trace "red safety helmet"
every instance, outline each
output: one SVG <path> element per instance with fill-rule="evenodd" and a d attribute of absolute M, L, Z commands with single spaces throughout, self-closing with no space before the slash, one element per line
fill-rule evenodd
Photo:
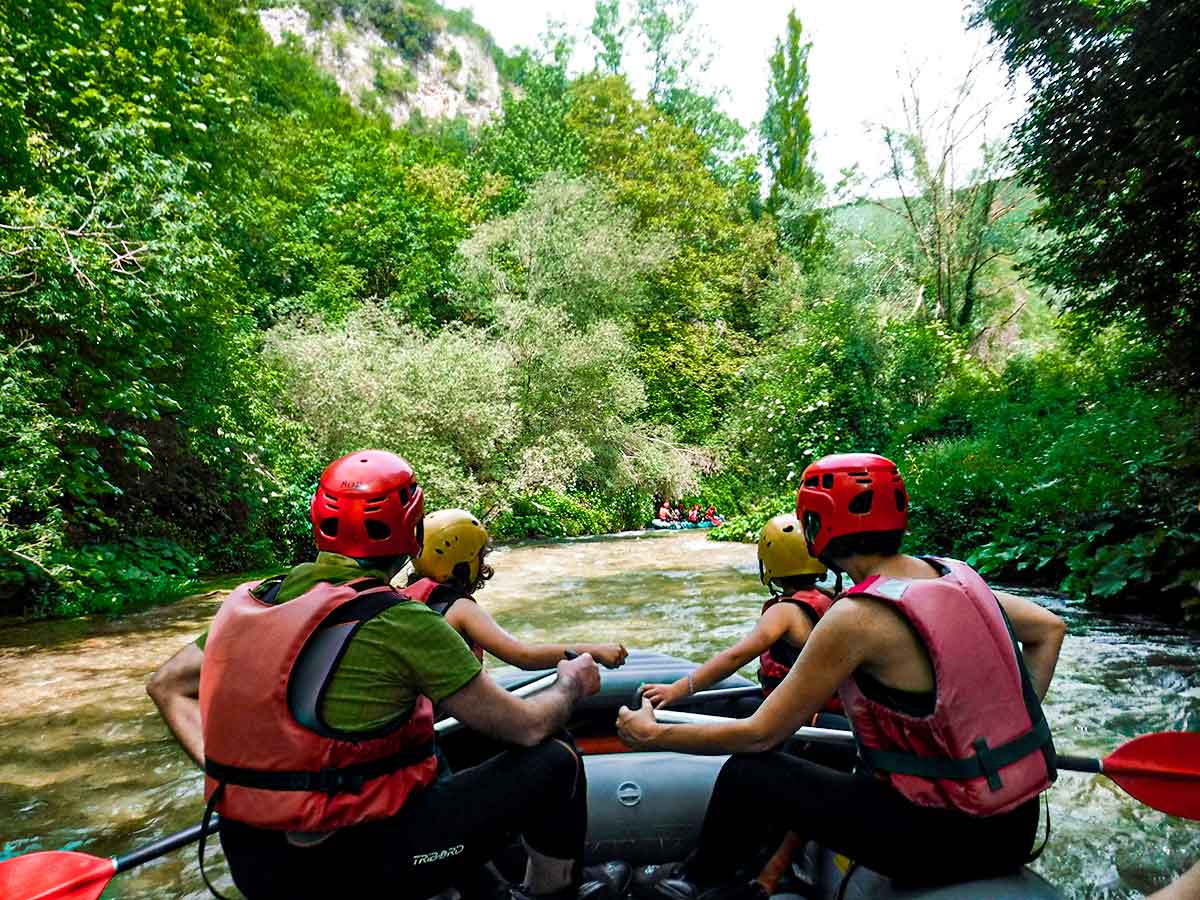
<path fill-rule="evenodd" d="M 323 473 L 310 507 L 315 542 L 318 549 L 357 558 L 406 556 L 415 557 L 420 553 L 423 541 L 423 493 L 415 481 L 412 467 L 406 460 L 388 451 L 364 450 L 343 456 L 330 464 Z"/>
<path fill-rule="evenodd" d="M 809 551 L 815 558 L 823 555 L 832 539 L 851 534 L 905 530 L 907 523 L 908 498 L 904 483 L 894 463 L 878 454 L 857 453 L 826 456 L 806 468 L 797 494 L 796 515 L 802 524 Z"/>

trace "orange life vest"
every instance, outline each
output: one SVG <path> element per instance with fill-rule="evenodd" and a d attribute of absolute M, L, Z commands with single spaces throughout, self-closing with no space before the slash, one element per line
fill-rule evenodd
<path fill-rule="evenodd" d="M 891 605 L 907 619 L 925 646 L 933 667 L 936 690 L 930 715 L 911 715 L 870 697 L 853 675 L 838 689 L 864 764 L 917 805 L 955 809 L 981 817 L 1010 811 L 1045 790 L 1055 777 L 1053 741 L 1004 611 L 982 578 L 966 564 L 955 560 L 929 558 L 928 562 L 944 574 L 934 579 L 901 579 L 874 575 L 851 588 L 846 595 L 867 596 Z"/>
<path fill-rule="evenodd" d="M 434 781 L 438 764 L 433 751 L 433 711 L 430 699 L 419 695 L 412 709 L 379 730 L 366 734 L 337 732 L 323 723 L 318 704 L 350 638 L 363 623 L 395 604 L 417 599 L 372 577 L 341 585 L 320 582 L 300 597 L 277 604 L 253 596 L 254 582 L 241 585 L 224 601 L 213 622 L 204 650 L 199 697 L 205 745 L 205 797 L 222 816 L 257 827 L 290 831 L 325 831 L 392 816 L 402 808 L 408 797 Z"/>

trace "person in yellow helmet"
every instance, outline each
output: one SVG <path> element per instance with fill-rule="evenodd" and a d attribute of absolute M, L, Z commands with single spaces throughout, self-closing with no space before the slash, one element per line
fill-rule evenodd
<path fill-rule="evenodd" d="M 510 665 L 529 670 L 552 668 L 562 659 L 586 653 L 606 668 L 616 668 L 624 663 L 628 652 L 621 643 L 533 644 L 522 641 L 505 630 L 475 600 L 473 595 L 493 576 L 493 569 L 484 561 L 490 549 L 488 532 L 476 517 L 463 509 L 447 509 L 428 514 L 424 520 L 424 543 L 420 555 L 414 559 L 411 586 L 425 579 L 437 583 L 425 603 L 440 614 L 461 635 L 480 661 L 484 651 Z"/>
<path fill-rule="evenodd" d="M 760 580 L 771 592 L 752 631 L 731 647 L 718 653 L 689 675 L 669 684 L 649 684 L 642 694 L 654 707 L 667 706 L 723 680 L 756 657 L 760 659 L 759 679 L 765 694 L 769 694 L 782 680 L 799 654 L 811 630 L 833 602 L 833 598 L 816 587 L 816 583 L 827 571 L 826 566 L 809 555 L 803 533 L 793 513 L 777 515 L 765 525 L 758 544 Z"/>

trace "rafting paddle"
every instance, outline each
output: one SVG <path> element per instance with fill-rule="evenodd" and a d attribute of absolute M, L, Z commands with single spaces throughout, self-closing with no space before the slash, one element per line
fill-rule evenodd
<path fill-rule="evenodd" d="M 114 876 L 200 839 L 203 830 L 202 825 L 198 824 L 118 857 L 104 858 L 73 851 L 39 851 L 0 861 L 0 900 L 97 900 Z M 556 681 L 557 674 L 550 674 L 511 691 L 514 696 L 525 697 L 549 687 Z M 442 735 L 452 733 L 464 726 L 456 718 L 445 718 L 434 725 L 435 732 Z M 214 815 L 209 823 L 207 834 L 216 833 L 219 818 Z"/>
<path fill-rule="evenodd" d="M 116 874 L 135 867 L 198 840 L 203 827 L 199 824 L 121 856 L 103 858 L 84 853 L 68 851 L 45 851 L 30 853 L 0 862 L 0 898 L 7 900 L 96 900 Z M 219 825 L 214 816 L 209 825 L 209 834 L 214 833 Z"/>
<path fill-rule="evenodd" d="M 1133 738 L 1102 759 L 1064 754 L 1057 754 L 1056 763 L 1059 770 L 1103 774 L 1132 797 L 1157 810 L 1178 817 L 1200 821 L 1200 732 L 1158 732 Z M 803 726 L 794 734 L 798 738 L 815 742 L 854 746 L 854 736 L 848 731 Z M 655 710 L 656 721 L 666 723 L 706 725 L 734 721 L 730 718 L 667 710 Z"/>

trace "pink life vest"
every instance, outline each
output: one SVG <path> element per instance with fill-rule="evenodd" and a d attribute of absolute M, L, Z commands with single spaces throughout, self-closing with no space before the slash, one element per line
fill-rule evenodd
<path fill-rule="evenodd" d="M 868 697 L 853 674 L 838 691 L 853 729 L 863 763 L 916 805 L 954 809 L 982 817 L 1008 812 L 1044 791 L 1056 777 L 1052 737 L 1004 612 L 983 579 L 970 567 L 956 560 L 928 558 L 929 563 L 944 573 L 939 578 L 909 580 L 874 575 L 847 591 L 888 603 L 909 621 L 926 648 L 933 667 L 936 687 L 932 714 L 916 717 Z"/>
<path fill-rule="evenodd" d="M 198 696 L 203 724 L 208 814 L 213 808 L 230 818 L 259 828 L 292 831 L 316 831 L 340 828 L 394 815 L 412 794 L 432 783 L 437 773 L 431 700 L 419 695 L 411 711 L 401 714 L 385 727 L 366 735 L 337 732 L 322 723 L 319 701 L 348 641 L 362 623 L 397 603 L 413 600 L 408 589 L 397 592 L 378 579 L 365 578 L 342 585 L 320 582 L 300 597 L 275 605 L 278 581 L 261 600 L 252 593 L 255 583 L 242 584 L 226 598 L 213 622 L 205 648 Z"/>

